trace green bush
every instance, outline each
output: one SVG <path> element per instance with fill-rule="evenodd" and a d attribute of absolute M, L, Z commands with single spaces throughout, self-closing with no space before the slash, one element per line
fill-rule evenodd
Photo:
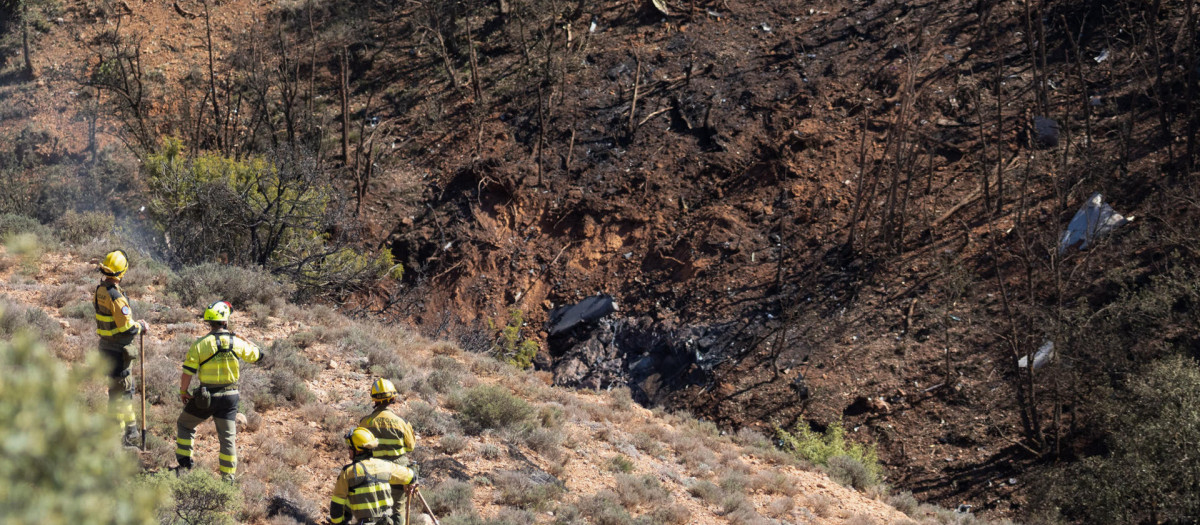
<path fill-rule="evenodd" d="M 499 501 L 503 504 L 529 510 L 543 510 L 549 507 L 549 503 L 557 499 L 563 493 L 563 488 L 556 482 L 536 482 L 528 475 L 520 472 L 506 471 L 500 471 L 492 479 L 495 486 L 499 493 Z"/>
<path fill-rule="evenodd" d="M 782 448 L 798 458 L 819 465 L 829 467 L 831 458 L 841 456 L 858 462 L 866 471 L 859 476 L 860 481 L 875 483 L 881 478 L 882 470 L 874 447 L 851 442 L 845 440 L 845 430 L 840 421 L 830 424 L 824 434 L 813 431 L 803 422 L 797 424 L 792 433 L 777 428 L 777 436 L 782 443 Z M 838 459 L 831 468 L 835 471 L 841 473 L 854 467 L 844 459 Z"/>
<path fill-rule="evenodd" d="M 113 231 L 115 222 L 113 215 L 109 213 L 93 212 L 84 212 L 80 213 L 73 210 L 69 210 L 53 221 L 53 227 L 60 239 L 77 245 L 86 243 L 95 240 L 103 239 Z"/>
<path fill-rule="evenodd" d="M 626 508 L 633 509 L 649 505 L 659 506 L 671 502 L 670 493 L 662 485 L 655 475 L 649 475 L 635 476 L 627 474 L 617 474 L 616 479 L 616 492 L 620 501 Z"/>
<path fill-rule="evenodd" d="M 427 490 L 421 490 L 423 494 L 435 515 L 464 514 L 474 514 L 473 500 L 474 494 L 473 486 L 469 483 L 452 479 L 448 479 Z"/>
<path fill-rule="evenodd" d="M 50 240 L 54 238 L 53 234 L 51 229 L 39 223 L 37 220 L 27 216 L 11 213 L 0 214 L 0 238 L 11 235 L 24 234 L 33 234 L 45 240 Z"/>
<path fill-rule="evenodd" d="M 522 337 L 522 328 L 525 323 L 523 311 L 513 308 L 509 313 L 509 318 L 504 326 L 498 329 L 498 334 L 492 348 L 492 353 L 497 359 L 522 369 L 530 368 L 539 348 L 536 342 Z M 492 330 L 497 330 L 497 323 L 489 319 L 488 324 Z"/>
<path fill-rule="evenodd" d="M 0 336 L 8 340 L 23 330 L 43 341 L 55 341 L 61 339 L 63 335 L 63 328 L 39 307 L 27 307 L 0 295 Z"/>
<path fill-rule="evenodd" d="M 38 270 L 40 261 L 45 249 L 40 237 L 32 233 L 4 234 L 2 240 L 8 254 L 16 258 L 20 266 L 20 271 L 26 274 L 35 274 Z"/>
<path fill-rule="evenodd" d="M 177 477 L 168 472 L 162 472 L 149 478 L 149 484 L 167 488 L 171 495 L 171 503 L 160 512 L 160 523 L 167 525 L 220 525 L 234 523 L 234 518 L 242 507 L 242 494 L 237 486 L 224 482 L 205 469 L 193 469 L 183 476 Z"/>
<path fill-rule="evenodd" d="M 276 339 L 263 354 L 270 357 L 263 360 L 263 367 L 268 370 L 278 370 L 292 374 L 304 380 L 311 380 L 317 377 L 322 368 L 305 357 L 302 351 L 289 340 L 285 339 Z"/>
<path fill-rule="evenodd" d="M 243 309 L 253 304 L 279 304 L 291 296 L 292 292 L 290 285 L 282 282 L 263 270 L 211 263 L 205 263 L 195 266 L 186 267 L 178 271 L 168 284 L 167 291 L 176 295 L 185 308 L 195 308 L 199 313 L 207 305 L 217 300 L 229 301 L 237 310 Z"/>
<path fill-rule="evenodd" d="M 852 457 L 845 455 L 837 455 L 829 458 L 823 468 L 833 480 L 845 486 L 849 486 L 861 491 L 879 483 L 877 475 L 869 470 L 863 463 Z"/>
<path fill-rule="evenodd" d="M 614 471 L 624 473 L 632 472 L 634 469 L 634 464 L 632 460 L 623 454 L 616 454 L 611 459 L 608 466 Z"/>
<path fill-rule="evenodd" d="M 530 420 L 534 414 L 534 410 L 527 402 L 511 393 L 504 387 L 497 385 L 479 385 L 467 390 L 458 403 L 458 418 L 464 429 L 473 434 L 477 434 L 485 430 L 497 430 L 515 427 Z"/>
<path fill-rule="evenodd" d="M 133 482 L 137 468 L 136 455 L 121 452 L 117 428 L 106 415 L 83 404 L 77 392 L 80 385 L 99 379 L 91 374 L 103 366 L 96 358 L 86 366 L 64 367 L 29 334 L 0 338 L 0 369 L 7 371 L 0 385 L 0 447 L 0 476 L 6 486 L 0 492 L 0 507 L 7 523 L 153 523 L 164 494 L 153 487 L 139 486 Z"/>
<path fill-rule="evenodd" d="M 423 401 L 415 400 L 409 402 L 407 411 L 403 414 L 403 418 L 412 425 L 418 434 L 431 435 L 442 435 L 459 431 L 459 425 L 452 416 L 437 411 L 435 407 Z"/>
<path fill-rule="evenodd" d="M 1101 409 L 1101 421 L 1109 433 L 1106 442 L 1109 453 L 1086 458 L 1078 463 L 1055 470 L 1045 480 L 1045 487 L 1032 492 L 1040 495 L 1039 507 L 1056 507 L 1067 517 L 1090 523 L 1193 523 L 1200 503 L 1200 458 L 1196 450 L 1200 439 L 1200 366 L 1191 358 L 1172 356 L 1155 362 L 1130 380 L 1125 390 L 1113 395 Z"/>
<path fill-rule="evenodd" d="M 462 451 L 468 444 L 467 439 L 457 434 L 447 434 L 440 439 L 438 445 L 439 450 L 450 456 L 452 456 Z"/>

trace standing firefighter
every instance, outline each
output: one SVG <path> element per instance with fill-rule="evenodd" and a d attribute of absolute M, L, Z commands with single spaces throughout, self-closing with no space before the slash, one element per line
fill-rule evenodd
<path fill-rule="evenodd" d="M 407 525 L 401 505 L 397 505 L 393 495 L 405 494 L 407 485 L 415 483 L 416 474 L 407 467 L 372 456 L 372 450 L 379 446 L 379 440 L 366 429 L 358 426 L 344 436 L 351 453 L 352 463 L 343 467 L 341 473 L 337 479 L 331 499 L 330 520 L 334 525 L 348 523 L 348 517 L 360 524 L 385 525 Z"/>
<path fill-rule="evenodd" d="M 178 471 L 193 468 L 193 443 L 196 427 L 211 416 L 214 420 L 220 443 L 219 468 L 223 478 L 231 481 L 236 471 L 236 420 L 239 397 L 237 387 L 239 376 L 239 359 L 251 363 L 259 361 L 262 355 L 258 347 L 238 337 L 227 328 L 232 309 L 228 302 L 218 301 L 207 307 L 203 316 L 212 330 L 192 344 L 187 353 L 180 379 L 180 396 L 185 406 L 177 421 L 177 449 Z M 199 376 L 200 386 L 189 394 L 188 388 L 195 375 Z"/>
<path fill-rule="evenodd" d="M 129 267 L 124 251 L 118 250 L 107 254 L 99 266 L 99 271 L 105 276 L 94 293 L 95 316 L 99 338 L 99 348 L 110 364 L 108 372 L 109 380 L 108 390 L 110 414 L 119 421 L 124 430 L 123 442 L 129 446 L 136 446 L 139 437 L 132 399 L 135 388 L 131 365 L 139 353 L 135 341 L 138 335 L 148 331 L 148 324 L 141 320 L 135 321 L 129 304 L 119 284 Z"/>
<path fill-rule="evenodd" d="M 390 380 L 381 378 L 374 382 L 370 390 L 371 397 L 374 402 L 374 411 L 360 421 L 359 426 L 368 429 L 377 439 L 379 444 L 373 453 L 374 457 L 395 462 L 403 466 L 410 466 L 407 455 L 415 449 L 415 435 L 411 425 L 390 410 L 390 406 L 396 399 L 398 394 L 394 385 Z"/>

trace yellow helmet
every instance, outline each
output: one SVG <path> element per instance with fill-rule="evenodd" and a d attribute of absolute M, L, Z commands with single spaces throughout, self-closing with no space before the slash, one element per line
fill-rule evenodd
<path fill-rule="evenodd" d="M 368 429 L 361 427 L 357 427 L 346 433 L 344 437 L 347 445 L 357 451 L 374 450 L 379 444 L 378 440 Z"/>
<path fill-rule="evenodd" d="M 386 379 L 380 378 L 375 380 L 375 383 L 371 385 L 371 399 L 378 401 L 390 401 L 396 398 L 396 386 Z"/>
<path fill-rule="evenodd" d="M 202 318 L 206 321 L 228 322 L 232 312 L 232 306 L 227 301 L 217 301 L 208 306 L 205 310 Z"/>
<path fill-rule="evenodd" d="M 116 250 L 107 254 L 99 265 L 99 269 L 104 275 L 118 279 L 122 278 L 125 273 L 128 269 L 128 263 L 127 258 L 124 252 L 120 250 Z"/>

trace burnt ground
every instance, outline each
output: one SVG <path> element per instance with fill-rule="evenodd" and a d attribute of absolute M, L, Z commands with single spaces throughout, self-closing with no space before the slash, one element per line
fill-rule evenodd
<path fill-rule="evenodd" d="M 732 0 L 716 2 L 668 2 L 669 16 L 649 4 L 540 2 L 504 15 L 492 4 L 463 7 L 455 41 L 442 58 L 420 8 L 367 2 L 353 16 L 334 8 L 282 18 L 295 49 L 312 49 L 312 64 L 296 66 L 333 97 L 338 43 L 348 40 L 351 115 L 362 136 L 382 121 L 376 171 L 362 213 L 373 237 L 407 267 L 404 281 L 357 305 L 435 335 L 455 334 L 479 351 L 489 348 L 489 323 L 503 323 L 514 308 L 528 321 L 522 334 L 542 345 L 537 366 L 554 370 L 558 383 L 598 389 L 626 383 L 647 404 L 687 409 L 731 429 L 845 422 L 855 439 L 877 443 L 891 483 L 928 500 L 1006 515 L 1019 511 L 1029 470 L 1046 457 L 1023 436 L 1013 349 L 1039 345 L 1043 334 L 1017 335 L 1014 319 L 1044 302 L 1050 267 L 1072 269 L 1064 282 L 1085 297 L 1105 296 L 1094 278 L 1120 262 L 1073 252 L 1054 256 L 1057 233 L 1091 192 L 1102 191 L 1122 212 L 1152 216 L 1164 178 L 1187 172 L 1177 161 L 1184 146 L 1156 127 L 1182 108 L 1151 84 L 1145 25 L 1134 24 L 1127 4 L 1075 2 L 1020 3 Z M 621 309 L 598 326 L 552 339 L 543 327 L 551 310 L 601 292 L 613 295 Z M 134 16 L 161 56 L 203 61 L 195 38 L 159 34 L 173 22 Z M 218 33 L 234 35 L 272 7 L 242 2 L 214 12 Z M 1055 145 L 1031 135 L 1033 118 L 1046 114 L 1062 128 Z M 1178 37 L 1156 49 L 1180 48 L 1178 13 L 1163 13 L 1155 31 Z M 1117 234 L 1109 249 L 1136 254 L 1135 240 Z M 476 42 L 477 84 L 470 63 L 466 33 Z M 165 61 L 165 77 L 182 76 L 187 66 L 148 57 Z M 1183 118 L 1164 125 L 1180 131 Z"/>
<path fill-rule="evenodd" d="M 509 307 L 524 311 L 530 337 L 544 343 L 540 365 L 555 370 L 559 383 L 602 388 L 626 382 L 643 402 L 690 409 L 731 428 L 788 426 L 799 421 L 820 427 L 841 417 L 864 439 L 878 444 L 892 483 L 944 504 L 966 503 L 1004 515 L 1019 509 L 1028 469 L 1042 460 L 1023 439 L 1014 385 L 1017 381 L 999 284 L 1017 286 L 1019 245 L 1033 247 L 1048 261 L 1057 232 L 1091 191 L 1109 191 L 1128 212 L 1147 200 L 1143 179 L 1172 168 L 1146 119 L 1153 115 L 1131 74 L 1129 54 L 1097 63 L 1100 53 L 1127 53 L 1105 33 L 1119 28 L 1110 6 L 1047 5 L 1042 14 L 1051 31 L 1045 66 L 1034 66 L 1021 5 L 984 2 L 730 2 L 707 4 L 671 17 L 608 3 L 594 14 L 596 33 L 577 22 L 562 83 L 544 87 L 545 114 L 536 112 L 538 93 L 530 88 L 490 102 L 491 113 L 444 142 L 461 153 L 422 163 L 430 179 L 420 201 L 388 236 L 395 254 L 411 268 L 411 297 L 399 314 L 426 328 L 503 319 Z M 615 295 L 622 310 L 595 330 L 555 339 L 539 328 L 551 309 L 599 292 Z M 1030 124 L 1041 113 L 1062 123 L 1060 144 L 1038 143 Z M 484 41 L 480 48 L 495 72 L 514 58 Z M 1084 282 L 1107 264 L 1085 258 L 1072 261 Z M 1081 66 L 1061 23 L 1078 29 Z M 542 172 L 537 171 L 540 119 L 545 119 Z"/>

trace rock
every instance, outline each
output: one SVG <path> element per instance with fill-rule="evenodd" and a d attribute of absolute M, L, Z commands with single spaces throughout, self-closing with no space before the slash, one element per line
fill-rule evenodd
<path fill-rule="evenodd" d="M 339 365 L 337 361 L 335 360 L 330 360 L 328 364 L 328 368 L 331 369 L 337 369 Z"/>
<path fill-rule="evenodd" d="M 236 423 L 239 425 L 246 425 L 248 422 L 247 418 L 244 414 L 240 413 L 238 413 L 235 418 Z"/>

